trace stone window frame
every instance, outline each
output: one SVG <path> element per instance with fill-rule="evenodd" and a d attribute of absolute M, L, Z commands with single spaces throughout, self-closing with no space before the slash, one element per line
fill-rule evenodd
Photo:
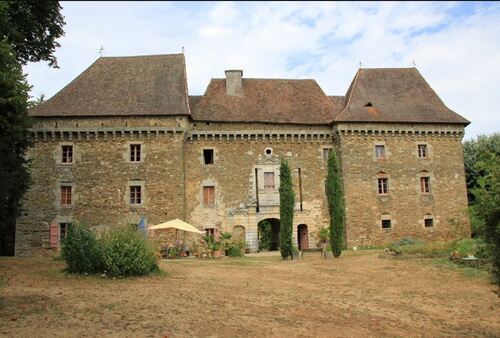
<path fill-rule="evenodd" d="M 74 207 L 76 198 L 75 189 L 75 184 L 72 182 L 60 181 L 62 182 L 58 182 L 57 195 L 57 205 L 59 209 L 70 209 Z M 62 204 L 62 187 L 70 187 L 71 189 L 71 203 L 67 204 Z"/>
<path fill-rule="evenodd" d="M 374 162 L 382 162 L 387 161 L 392 154 L 391 154 L 385 141 L 373 141 L 372 143 L 371 141 L 371 146 L 370 153 L 372 157 Z M 378 146 L 383 146 L 384 148 L 384 157 L 378 158 L 376 148 Z"/>
<path fill-rule="evenodd" d="M 321 160 L 322 158 L 323 162 L 328 162 L 328 158 L 325 159 L 325 150 L 329 150 L 328 151 L 329 156 L 333 150 L 333 145 L 322 145 L 319 149 Z"/>
<path fill-rule="evenodd" d="M 432 159 L 432 154 L 433 150 L 431 144 L 425 141 L 416 141 L 415 144 L 414 156 L 419 160 L 423 160 L 423 161 Z M 420 147 L 421 145 L 425 145 L 426 147 L 426 157 L 420 157 L 419 145 Z"/>
<path fill-rule="evenodd" d="M 76 147 L 74 142 L 59 142 L 58 144 L 58 148 L 56 154 L 56 162 L 58 165 L 67 166 L 73 166 L 76 162 Z M 72 161 L 70 162 L 63 162 L 63 146 L 71 146 L 72 148 Z"/>
<path fill-rule="evenodd" d="M 125 202 L 128 207 L 133 208 L 140 208 L 145 206 L 147 202 L 147 195 L 145 187 L 145 181 L 137 180 L 131 180 L 127 182 L 127 185 L 125 195 Z M 130 203 L 130 190 L 132 186 L 140 186 L 141 188 L 141 203 L 133 203 L 135 204 Z"/>
<path fill-rule="evenodd" d="M 130 162 L 135 163 L 140 163 L 142 158 L 142 144 L 136 143 L 131 143 L 129 145 L 130 159 L 129 157 Z"/>
<path fill-rule="evenodd" d="M 395 219 L 393 219 L 391 215 L 387 213 L 383 213 L 382 215 L 381 213 L 379 220 L 377 221 L 377 225 L 382 231 L 386 231 L 387 232 L 392 231 L 395 227 L 397 223 Z M 391 222 L 391 227 L 389 228 L 383 228 L 382 226 L 382 222 L 388 220 Z"/>
<path fill-rule="evenodd" d="M 431 213 L 427 213 L 418 221 L 420 225 L 421 225 L 423 229 L 431 231 L 437 227 L 440 222 L 438 216 L 434 215 Z M 433 225 L 429 227 L 426 227 L 425 224 L 425 220 L 427 219 L 432 219 L 433 221 Z"/>
<path fill-rule="evenodd" d="M 140 164 L 144 163 L 146 156 L 146 147 L 143 141 L 135 140 L 131 141 L 127 141 L 126 144 L 126 148 L 123 154 L 124 160 L 125 158 L 126 163 L 133 164 Z M 138 161 L 132 161 L 131 158 L 131 146 L 134 145 L 140 145 L 140 160 Z"/>
<path fill-rule="evenodd" d="M 423 221 L 424 219 L 424 228 L 433 228 L 434 226 L 434 217 L 433 219 L 432 215 L 425 215 Z M 429 226 L 427 225 L 427 221 L 430 220 L 431 220 L 432 224 Z"/>
<path fill-rule="evenodd" d="M 417 178 L 415 188 L 417 193 L 421 196 L 429 196 L 433 195 L 434 191 L 436 191 L 436 181 L 434 176 L 431 172 L 424 169 L 417 174 Z M 421 185 L 421 180 L 424 176 L 429 178 L 429 192 L 422 192 Z"/>
<path fill-rule="evenodd" d="M 374 184 L 375 188 L 375 192 L 377 196 L 382 197 L 386 197 L 390 196 L 390 192 L 391 190 L 389 187 L 389 176 L 386 172 L 382 171 L 379 171 L 375 176 Z M 379 190 L 379 179 L 387 179 L 387 193 L 380 193 Z"/>
<path fill-rule="evenodd" d="M 202 147 L 201 152 L 201 162 L 204 167 L 211 167 L 215 166 L 216 162 L 216 148 L 214 147 Z M 205 150 L 212 150 L 212 163 L 210 164 L 206 164 L 205 162 L 205 158 L 204 154 Z"/>
<path fill-rule="evenodd" d="M 265 193 L 274 192 L 278 192 L 280 185 L 280 164 L 261 164 L 254 166 L 253 171 L 255 176 L 255 170 L 257 168 L 258 182 L 258 187 L 259 193 L 267 192 Z M 274 189 L 266 189 L 264 186 L 264 172 L 274 172 Z M 255 198 L 255 177 L 253 179 L 253 194 Z"/>
<path fill-rule="evenodd" d="M 200 191 L 199 196 L 200 205 L 201 205 L 205 208 L 215 208 L 218 206 L 218 202 L 219 186 L 215 180 L 211 179 L 207 179 L 202 182 Z M 205 195 L 205 187 L 213 187 L 213 204 L 205 204 L 204 193 Z"/>

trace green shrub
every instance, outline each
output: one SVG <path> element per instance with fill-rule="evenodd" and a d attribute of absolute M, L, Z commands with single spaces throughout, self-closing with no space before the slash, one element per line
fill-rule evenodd
<path fill-rule="evenodd" d="M 120 276 L 145 275 L 159 270 L 158 263 L 158 259 L 155 249 L 152 244 L 148 242 L 144 235 L 131 226 L 120 226 L 109 230 L 102 238 L 103 256 L 106 272 L 109 276 Z"/>
<path fill-rule="evenodd" d="M 259 244 L 259 250 L 270 250 L 272 242 L 271 225 L 269 222 L 264 220 L 259 223 L 259 233 L 260 237 Z"/>
<path fill-rule="evenodd" d="M 73 273 L 93 273 L 102 272 L 104 265 L 102 251 L 102 247 L 100 243 L 97 239 L 95 233 L 84 225 L 77 223 L 72 223 L 72 225 L 68 227 L 66 237 L 62 242 L 61 257 L 65 260 L 67 267 L 67 271 Z"/>
<path fill-rule="evenodd" d="M 227 251 L 227 255 L 230 257 L 242 257 L 243 255 L 241 248 L 237 245 L 233 245 L 232 247 L 231 245 Z"/>

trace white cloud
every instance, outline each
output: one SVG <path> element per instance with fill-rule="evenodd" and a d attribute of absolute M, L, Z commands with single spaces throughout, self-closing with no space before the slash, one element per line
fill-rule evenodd
<path fill-rule="evenodd" d="M 56 53 L 61 69 L 53 70 L 42 64 L 30 64 L 25 69 L 29 74 L 28 79 L 33 86 L 33 96 L 43 92 L 50 97 L 72 80 L 98 58 L 98 47 L 103 45 L 107 56 L 124 55 L 179 53 L 185 47 L 190 94 L 202 94 L 211 77 L 224 77 L 224 69 L 242 68 L 245 77 L 315 78 L 328 95 L 344 95 L 361 61 L 364 67 L 409 67 L 414 60 L 419 70 L 448 106 L 471 121 L 466 134 L 467 138 L 500 130 L 500 115 L 496 113 L 500 100 L 496 92 L 500 85 L 500 66 L 497 61 L 500 49 L 500 6 L 496 4 L 439 2 L 427 3 L 395 3 L 391 2 L 341 3 L 322 2 L 314 3 L 279 2 L 263 3 L 167 3 L 163 2 L 107 3 L 79 3 L 62 3 L 67 24 L 65 28 L 66 35 L 60 42 L 62 46 Z"/>

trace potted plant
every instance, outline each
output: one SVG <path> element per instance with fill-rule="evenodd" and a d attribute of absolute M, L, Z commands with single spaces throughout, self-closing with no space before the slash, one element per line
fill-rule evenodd
<path fill-rule="evenodd" d="M 324 250 L 329 240 L 330 236 L 329 228 L 327 227 L 322 227 L 318 230 L 317 234 L 317 238 L 319 241 L 320 248 Z"/>

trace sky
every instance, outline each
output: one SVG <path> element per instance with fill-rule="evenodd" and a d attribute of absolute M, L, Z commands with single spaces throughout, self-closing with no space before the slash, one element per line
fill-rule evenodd
<path fill-rule="evenodd" d="M 46 99 L 54 95 L 86 69 L 100 56 L 122 56 L 185 53 L 189 91 L 189 95 L 202 95 L 211 78 L 224 78 L 224 69 L 242 69 L 244 78 L 272 78 L 315 79 L 327 95 L 344 95 L 360 65 L 364 68 L 393 67 L 416 67 L 449 108 L 471 121 L 466 130 L 465 139 L 500 131 L 500 48 L 500 2 L 260 2 L 60 2 L 65 20 L 65 36 L 59 39 L 61 46 L 55 52 L 60 69 L 52 69 L 44 62 L 29 64 L 23 68 L 32 87 L 31 96 L 36 97 L 43 93 Z"/>

